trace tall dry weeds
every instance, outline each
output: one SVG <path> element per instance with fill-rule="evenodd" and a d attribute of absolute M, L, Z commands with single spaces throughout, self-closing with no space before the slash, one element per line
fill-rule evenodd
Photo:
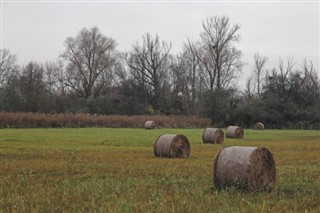
<path fill-rule="evenodd" d="M 0 112 L 0 128 L 68 128 L 91 127 L 132 128 L 143 128 L 146 120 L 152 120 L 156 123 L 157 127 L 164 128 L 192 128 L 197 127 L 201 128 L 206 127 L 210 124 L 210 119 L 201 118 L 194 116 L 171 116 L 157 115 L 153 116 L 145 115 L 130 116 L 122 115 L 93 115 L 82 113 L 75 114 L 71 113 L 54 114 L 34 113 L 28 113 L 18 112 L 14 113 L 10 112 Z"/>

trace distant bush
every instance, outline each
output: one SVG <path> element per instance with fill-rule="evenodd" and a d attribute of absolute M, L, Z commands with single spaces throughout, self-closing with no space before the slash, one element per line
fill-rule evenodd
<path fill-rule="evenodd" d="M 155 122 L 157 127 L 164 128 L 183 128 L 206 127 L 210 125 L 210 120 L 193 116 L 180 116 L 140 115 L 136 116 L 116 115 L 93 115 L 82 113 L 74 114 L 70 113 L 56 114 L 32 113 L 20 113 L 0 112 L 0 128 L 68 128 L 91 127 L 101 127 L 124 128 L 128 127 L 135 128 L 144 128 L 145 121 L 152 120 Z"/>

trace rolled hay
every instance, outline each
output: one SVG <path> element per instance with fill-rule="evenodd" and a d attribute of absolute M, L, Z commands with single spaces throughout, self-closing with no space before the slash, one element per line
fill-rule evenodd
<path fill-rule="evenodd" d="M 230 126 L 227 128 L 226 137 L 226 138 L 230 138 L 243 139 L 244 135 L 244 131 L 243 128 L 242 128 L 238 126 Z"/>
<path fill-rule="evenodd" d="M 206 143 L 219 144 L 223 143 L 224 139 L 224 134 L 223 130 L 216 128 L 206 128 L 203 133 L 202 138 L 203 142 Z"/>
<path fill-rule="evenodd" d="M 145 129 L 155 129 L 155 122 L 153 121 L 146 121 L 145 124 Z"/>
<path fill-rule="evenodd" d="M 260 122 L 256 122 L 258 123 L 255 123 L 253 127 L 254 127 L 255 130 L 263 130 L 264 129 L 264 125 Z"/>
<path fill-rule="evenodd" d="M 214 173 L 213 178 L 214 186 L 219 189 L 230 187 L 234 187 L 242 191 L 271 191 L 275 187 L 276 183 L 276 168 L 272 153 L 268 149 L 264 147 L 248 147 L 232 146 L 230 147 L 226 147 L 220 150 L 214 161 Z"/>
<path fill-rule="evenodd" d="M 190 144 L 186 136 L 179 134 L 163 134 L 158 137 L 154 144 L 154 153 L 156 157 L 179 158 L 188 158 L 190 155 Z"/>

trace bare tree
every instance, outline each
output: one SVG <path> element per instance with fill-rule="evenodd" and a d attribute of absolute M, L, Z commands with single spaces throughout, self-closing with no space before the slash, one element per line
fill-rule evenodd
<path fill-rule="evenodd" d="M 148 32 L 142 38 L 142 44 L 137 43 L 132 46 L 132 50 L 127 56 L 126 62 L 134 79 L 138 81 L 140 85 L 144 88 L 149 88 L 150 91 L 153 97 L 153 104 L 156 109 L 160 108 L 159 107 L 159 100 L 161 99 L 160 95 L 161 83 L 163 83 L 164 78 L 166 74 L 168 56 L 171 49 L 171 43 L 169 44 L 163 41 L 161 42 L 157 34 L 154 39 Z"/>
<path fill-rule="evenodd" d="M 211 91 L 213 90 L 215 85 L 218 88 L 227 88 L 235 77 L 237 72 L 241 71 L 243 64 L 241 61 L 241 57 L 242 55 L 241 51 L 235 48 L 234 43 L 238 42 L 240 38 L 238 32 L 241 27 L 237 24 L 231 27 L 229 18 L 224 16 L 221 17 L 217 16 L 209 17 L 202 22 L 203 30 L 201 33 L 201 47 L 198 53 L 198 57 L 203 66 L 208 78 L 208 86 Z"/>
<path fill-rule="evenodd" d="M 294 73 L 293 72 L 294 66 L 293 59 L 289 58 L 285 61 L 279 58 L 279 63 L 277 68 L 272 68 L 271 73 L 267 73 L 266 76 L 266 84 L 264 88 L 267 90 L 266 94 L 272 94 L 270 93 L 276 94 L 280 96 L 284 99 L 288 99 L 290 97 L 288 93 L 291 87 L 290 78 Z"/>
<path fill-rule="evenodd" d="M 303 60 L 302 69 L 304 74 L 304 78 L 302 80 L 302 85 L 305 86 L 306 89 L 310 91 L 315 91 L 320 97 L 320 83 L 317 72 L 314 67 L 312 61 Z"/>
<path fill-rule="evenodd" d="M 244 95 L 246 100 L 247 100 L 248 104 L 252 98 L 253 98 L 255 89 L 255 85 L 253 83 L 253 79 L 250 77 L 249 77 L 246 82 L 245 87 Z"/>
<path fill-rule="evenodd" d="M 67 64 L 63 67 L 63 71 L 57 74 L 58 79 L 73 90 L 80 97 L 88 98 L 91 96 L 97 96 L 102 89 L 109 84 L 112 79 L 112 69 L 117 60 L 116 43 L 114 39 L 104 36 L 97 27 L 94 27 L 89 30 L 85 28 L 81 30 L 77 36 L 67 38 L 64 44 L 66 48 L 61 57 Z"/>
<path fill-rule="evenodd" d="M 253 55 L 254 60 L 253 77 L 255 81 L 257 88 L 257 93 L 260 97 L 261 93 L 262 83 L 263 78 L 262 78 L 266 71 L 265 68 L 265 66 L 268 60 L 268 58 L 263 56 L 260 56 L 259 53 L 255 53 L 254 57 Z"/>
<path fill-rule="evenodd" d="M 288 59 L 287 57 L 286 63 L 281 59 L 280 58 L 278 66 L 279 72 L 279 85 L 282 92 L 286 91 L 288 88 L 290 84 L 290 78 L 289 78 L 293 71 L 294 65 L 293 59 L 289 57 Z"/>
<path fill-rule="evenodd" d="M 0 49 L 0 88 L 2 88 L 6 82 L 10 75 L 14 75 L 17 70 L 16 60 L 16 56 L 9 53 L 11 52 L 7 49 Z"/>
<path fill-rule="evenodd" d="M 197 56 L 197 52 L 199 48 L 199 44 L 188 39 L 186 43 L 184 43 L 183 50 L 181 53 L 176 55 L 171 62 L 171 73 L 170 73 L 173 77 L 172 83 L 175 91 L 178 87 L 180 92 L 182 101 L 187 113 L 192 114 L 195 112 L 196 105 L 196 101 L 199 100 L 199 96 L 201 92 L 202 88 L 204 88 L 203 84 L 201 83 L 201 79 L 203 79 L 203 74 L 200 70 L 201 68 L 199 60 Z"/>
<path fill-rule="evenodd" d="M 25 102 L 25 107 L 27 111 L 31 111 L 35 112 L 41 110 L 41 109 L 40 103 L 43 101 L 39 101 L 45 97 L 45 95 L 46 85 L 44 81 L 44 70 L 42 66 L 41 65 L 34 62 L 30 62 L 22 69 L 22 73 L 20 78 L 20 82 L 21 94 L 23 94 L 23 98 Z"/>
<path fill-rule="evenodd" d="M 199 71 L 200 67 L 199 64 L 199 60 L 197 56 L 197 52 L 198 48 L 196 44 L 188 39 L 187 44 L 185 44 L 185 50 L 183 56 L 183 58 L 187 66 L 187 81 L 189 86 L 187 87 L 190 89 L 192 106 L 193 105 L 194 105 L 197 98 L 197 90 L 196 85 L 198 82 L 198 76 L 200 75 Z M 202 84 L 198 85 L 201 86 L 201 85 Z"/>

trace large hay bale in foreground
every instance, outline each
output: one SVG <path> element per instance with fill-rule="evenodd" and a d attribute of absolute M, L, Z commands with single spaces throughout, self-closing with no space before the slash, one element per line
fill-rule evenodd
<path fill-rule="evenodd" d="M 242 128 L 238 126 L 230 126 L 227 128 L 226 137 L 229 138 L 243 139 L 244 135 L 244 132 L 243 128 Z"/>
<path fill-rule="evenodd" d="M 146 121 L 145 124 L 145 129 L 155 129 L 155 122 L 153 121 Z"/>
<path fill-rule="evenodd" d="M 220 150 L 214 161 L 214 174 L 213 176 L 214 186 L 219 189 L 230 187 L 235 187 L 239 190 L 246 191 L 271 191 L 275 187 L 276 181 L 276 168 L 272 153 L 268 149 L 264 147 L 248 147 L 233 146 L 229 147 L 226 147 Z"/>
<path fill-rule="evenodd" d="M 260 122 L 256 122 L 258 123 L 255 123 L 253 127 L 254 127 L 255 130 L 263 130 L 264 129 L 264 125 Z"/>
<path fill-rule="evenodd" d="M 188 140 L 184 135 L 176 134 L 163 134 L 158 137 L 154 144 L 154 153 L 156 157 L 180 158 L 186 158 L 190 156 L 190 144 Z"/>
<path fill-rule="evenodd" d="M 224 134 L 223 130 L 216 128 L 206 128 L 203 133 L 202 138 L 203 142 L 206 143 L 218 144 L 223 143 L 224 139 Z"/>

